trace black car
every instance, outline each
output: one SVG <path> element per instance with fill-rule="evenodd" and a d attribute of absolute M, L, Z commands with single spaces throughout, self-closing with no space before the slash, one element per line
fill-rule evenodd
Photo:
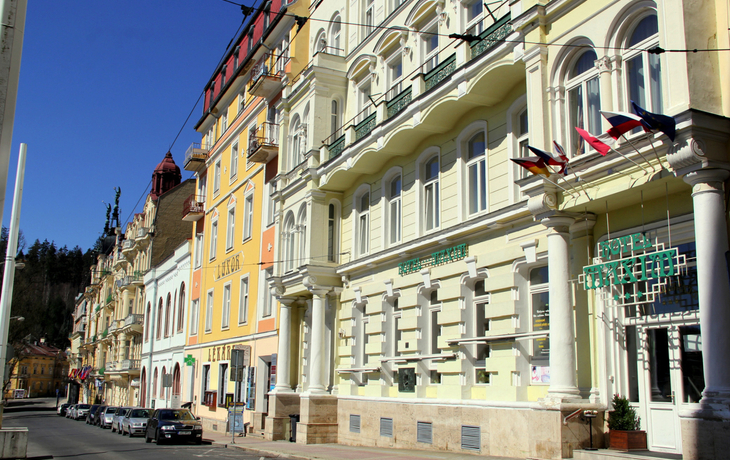
<path fill-rule="evenodd" d="M 149 443 L 154 438 L 158 444 L 168 441 L 173 441 L 178 440 L 192 442 L 198 444 L 202 444 L 202 423 L 187 409 L 176 409 L 167 408 L 163 409 L 158 409 L 154 411 L 148 421 L 145 433 L 145 440 Z"/>
<path fill-rule="evenodd" d="M 91 424 L 95 426 L 99 426 L 99 422 L 101 417 L 105 412 L 108 406 L 104 405 L 100 405 L 96 412 L 95 412 L 93 420 Z"/>
<path fill-rule="evenodd" d="M 95 414 L 99 408 L 101 406 L 97 404 L 93 404 L 89 409 L 88 413 L 85 420 L 86 424 L 94 424 L 94 418 Z"/>
<path fill-rule="evenodd" d="M 57 410 L 57 414 L 60 416 L 66 416 L 66 410 L 73 404 L 69 403 L 64 403 L 60 405 Z"/>

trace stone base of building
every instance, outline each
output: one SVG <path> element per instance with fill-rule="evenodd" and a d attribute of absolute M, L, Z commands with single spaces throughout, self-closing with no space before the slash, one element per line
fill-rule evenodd
<path fill-rule="evenodd" d="M 563 420 L 577 408 L 550 410 L 522 407 L 495 407 L 471 405 L 465 400 L 463 404 L 433 403 L 406 401 L 374 401 L 370 399 L 340 398 L 338 405 L 338 442 L 345 445 L 428 450 L 503 457 L 556 459 L 573 457 L 573 450 L 590 446 L 590 423 L 580 414 L 564 424 Z M 592 423 L 593 447 L 604 447 L 604 414 L 600 411 Z M 419 421 L 421 430 L 430 430 L 431 436 L 430 443 L 419 439 Z M 359 416 L 359 433 L 352 432 L 350 422 L 352 415 Z M 473 436 L 462 438 L 462 426 Z M 385 432 L 392 431 L 390 436 L 381 434 L 381 424 L 384 424 Z"/>
<path fill-rule="evenodd" d="M 263 412 L 253 412 L 252 417 L 252 430 L 253 434 L 261 436 L 265 436 L 265 430 L 267 413 Z"/>
<path fill-rule="evenodd" d="M 725 458 L 730 450 L 730 420 L 709 420 L 697 418 L 683 418 L 680 420 L 682 443 L 682 453 L 684 459 Z"/>
<path fill-rule="evenodd" d="M 10 459 L 27 458 L 28 433 L 28 429 L 23 427 L 5 428 L 0 429 L 0 459 Z"/>
<path fill-rule="evenodd" d="M 264 438 L 271 441 L 280 440 L 288 440 L 291 435 L 290 431 L 291 427 L 289 415 L 300 414 L 300 397 L 298 393 L 277 393 L 269 395 L 269 412 L 266 418 L 264 434 Z"/>
<path fill-rule="evenodd" d="M 302 395 L 300 405 L 300 420 L 297 426 L 297 432 L 296 443 L 307 444 L 338 443 L 338 400 L 337 396 L 326 394 L 322 395 Z"/>

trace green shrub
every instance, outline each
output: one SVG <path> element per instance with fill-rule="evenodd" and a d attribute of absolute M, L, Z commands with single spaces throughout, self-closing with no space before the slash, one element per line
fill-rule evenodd
<path fill-rule="evenodd" d="M 609 412 L 608 426 L 610 430 L 620 430 L 631 431 L 640 429 L 640 417 L 637 415 L 635 410 L 631 407 L 628 399 L 617 394 L 614 397 L 612 402 L 614 410 Z"/>

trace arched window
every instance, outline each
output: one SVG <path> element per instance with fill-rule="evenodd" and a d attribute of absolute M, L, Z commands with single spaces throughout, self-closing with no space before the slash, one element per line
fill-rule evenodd
<path fill-rule="evenodd" d="M 152 303 L 148 302 L 146 311 L 145 320 L 145 341 L 149 341 L 150 329 L 151 307 L 151 304 Z"/>
<path fill-rule="evenodd" d="M 186 283 L 182 282 L 180 287 L 179 302 L 178 306 L 177 327 L 177 331 L 182 333 L 184 325 L 184 311 L 186 298 L 185 297 L 185 284 Z"/>
<path fill-rule="evenodd" d="M 170 332 L 170 324 L 171 302 L 171 296 L 168 292 L 165 310 L 164 329 L 164 337 L 168 337 Z"/>
<path fill-rule="evenodd" d="M 166 366 L 162 368 L 160 383 L 159 393 L 160 397 L 166 400 L 168 395 L 168 391 L 164 384 L 165 384 L 165 379 L 167 374 L 166 370 Z"/>
<path fill-rule="evenodd" d="M 662 112 L 663 108 L 662 95 L 660 54 L 650 54 L 647 50 L 658 45 L 658 22 L 656 14 L 651 14 L 638 21 L 628 35 L 625 45 L 627 49 L 624 53 L 624 59 L 628 100 L 633 101 L 642 107 L 653 112 Z M 632 107 L 628 106 L 630 112 Z"/>
<path fill-rule="evenodd" d="M 339 206 L 334 203 L 330 203 L 328 207 L 328 227 L 327 234 L 328 240 L 327 242 L 328 262 L 338 262 L 339 244 L 339 240 L 338 236 L 339 228 Z"/>
<path fill-rule="evenodd" d="M 439 164 L 439 156 L 435 155 L 426 161 L 423 166 L 423 179 L 422 183 L 423 189 L 423 229 L 427 232 L 439 228 L 440 224 L 440 206 L 439 175 L 440 171 Z"/>
<path fill-rule="evenodd" d="M 147 407 L 147 400 L 146 402 L 147 394 L 147 381 L 146 368 L 143 368 L 142 370 L 140 382 L 140 407 Z"/>
<path fill-rule="evenodd" d="M 302 125 L 299 117 L 296 115 L 291 124 L 290 135 L 291 142 L 290 151 L 290 160 L 289 169 L 291 170 L 302 162 L 302 151 L 303 147 L 302 130 Z"/>
<path fill-rule="evenodd" d="M 156 338 L 159 340 L 162 336 L 162 326 L 163 304 L 163 300 L 160 296 L 158 307 L 157 316 L 157 327 Z"/>
<path fill-rule="evenodd" d="M 355 216 L 355 227 L 356 255 L 365 255 L 369 253 L 370 231 L 370 192 L 368 188 L 355 196 L 354 202 L 354 207 L 356 211 Z"/>
<path fill-rule="evenodd" d="M 298 216 L 296 230 L 297 234 L 298 256 L 299 262 L 298 260 L 297 267 L 307 263 L 307 209 L 305 203 L 301 209 Z"/>
<path fill-rule="evenodd" d="M 467 190 L 468 213 L 470 216 L 486 210 L 487 202 L 486 154 L 486 139 L 484 131 L 479 131 L 470 138 L 466 144 L 466 150 Z"/>
<path fill-rule="evenodd" d="M 314 43 L 315 47 L 315 54 L 321 52 L 326 52 L 327 50 L 327 38 L 324 30 L 320 30 Z"/>
<path fill-rule="evenodd" d="M 340 137 L 341 133 L 341 114 L 339 106 L 339 102 L 336 98 L 331 101 L 331 128 L 332 132 L 331 139 L 332 142 Z"/>
<path fill-rule="evenodd" d="M 601 130 L 601 120 L 600 89 L 598 71 L 595 66 L 597 56 L 594 50 L 590 49 L 585 51 L 574 59 L 567 74 L 566 87 L 569 123 L 568 128 L 572 149 L 578 155 L 587 151 L 587 146 L 574 127 L 579 127 L 593 134 L 599 134 Z"/>
<path fill-rule="evenodd" d="M 284 271 L 287 272 L 293 271 L 295 267 L 296 247 L 296 228 L 294 216 L 292 212 L 289 212 L 284 221 L 282 236 L 284 249 Z"/>
<path fill-rule="evenodd" d="M 329 32 L 329 53 L 339 56 L 344 56 L 344 51 L 341 40 L 341 19 L 339 14 L 332 19 Z"/>
<path fill-rule="evenodd" d="M 530 156 L 527 146 L 529 142 L 528 112 L 526 104 L 526 96 L 521 96 L 513 103 L 507 111 L 507 117 L 508 149 L 510 158 L 518 158 Z M 520 187 L 516 182 L 532 175 L 529 171 L 515 163 L 510 164 L 510 177 L 509 181 L 511 188 L 510 199 L 513 204 L 523 199 L 522 193 Z"/>
<path fill-rule="evenodd" d="M 181 384 L 180 372 L 180 368 L 178 363 L 176 363 L 175 366 L 173 374 L 173 381 L 172 394 L 175 396 L 180 396 Z"/>
<path fill-rule="evenodd" d="M 152 398 L 156 398 L 157 396 L 158 373 L 158 369 L 156 367 L 153 374 L 153 377 L 151 389 L 151 394 Z"/>
<path fill-rule="evenodd" d="M 385 240 L 388 245 L 398 244 L 401 240 L 402 234 L 402 176 L 399 168 L 393 172 L 386 174 L 383 181 L 383 194 L 386 198 L 388 202 L 384 205 L 385 231 Z"/>

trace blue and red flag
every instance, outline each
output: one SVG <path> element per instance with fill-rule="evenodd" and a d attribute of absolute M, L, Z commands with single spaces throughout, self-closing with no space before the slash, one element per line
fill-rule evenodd
<path fill-rule="evenodd" d="M 637 114 L 649 128 L 660 131 L 667 135 L 671 141 L 674 141 L 676 132 L 676 122 L 674 118 L 669 116 L 649 112 L 639 106 L 633 101 L 631 101 L 632 106 Z"/>
<path fill-rule="evenodd" d="M 637 115 L 628 113 L 618 112 L 601 111 L 601 113 L 612 126 L 607 132 L 612 138 L 617 139 L 627 132 L 628 132 L 638 127 L 643 127 L 645 131 L 649 131 L 649 126 Z"/>

